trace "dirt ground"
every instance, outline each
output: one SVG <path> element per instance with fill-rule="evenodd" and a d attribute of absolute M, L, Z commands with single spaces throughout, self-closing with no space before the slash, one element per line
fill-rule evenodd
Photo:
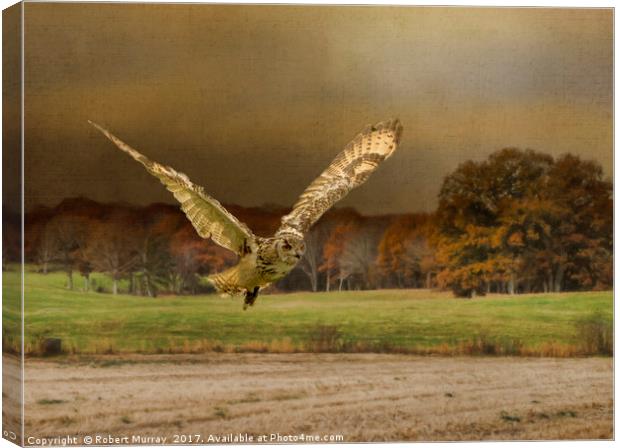
<path fill-rule="evenodd" d="M 451 358 L 364 354 L 210 354 L 49 360 L 26 359 L 26 437 L 86 436 L 127 437 L 130 443 L 133 435 L 167 437 L 165 443 L 194 439 L 197 434 L 202 443 L 217 442 L 216 436 L 252 435 L 252 441 L 294 441 L 300 438 L 268 440 L 272 434 L 297 437 L 301 434 L 321 437 L 341 435 L 345 443 L 354 441 L 540 439 L 609 439 L 613 437 L 612 358 L 564 359 L 538 358 Z"/>
<path fill-rule="evenodd" d="M 21 429 L 21 395 L 22 391 L 20 385 L 22 380 L 21 373 L 19 366 L 20 359 L 10 354 L 3 354 L 2 359 L 3 373 L 2 384 L 2 423 L 3 437 L 13 442 L 18 442 Z"/>

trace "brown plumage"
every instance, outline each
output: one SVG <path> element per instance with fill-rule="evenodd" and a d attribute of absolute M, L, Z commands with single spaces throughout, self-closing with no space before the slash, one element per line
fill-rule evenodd
<path fill-rule="evenodd" d="M 282 278 L 295 267 L 305 250 L 304 235 L 324 213 L 353 189 L 363 184 L 380 163 L 391 156 L 400 142 L 402 126 L 397 119 L 368 126 L 356 136 L 319 176 L 307 187 L 293 207 L 292 211 L 282 218 L 280 227 L 272 238 L 263 238 L 255 236 L 248 227 L 233 216 L 216 200 L 204 192 L 203 188 L 192 183 L 186 175 L 166 166 L 150 160 L 96 123 L 88 121 L 121 149 L 143 165 L 148 172 L 159 179 L 181 204 L 181 208 L 201 237 L 208 238 L 239 255 L 240 259 L 237 265 L 222 272 L 209 276 L 208 279 L 220 293 L 233 295 L 245 294 L 245 308 L 254 303 L 259 290 Z"/>

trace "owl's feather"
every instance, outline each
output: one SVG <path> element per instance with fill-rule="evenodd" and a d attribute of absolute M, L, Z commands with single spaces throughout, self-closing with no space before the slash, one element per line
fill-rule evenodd
<path fill-rule="evenodd" d="M 302 237 L 318 219 L 338 201 L 348 194 L 351 190 L 363 184 L 376 169 L 380 163 L 392 155 L 398 145 L 403 128 L 398 119 L 378 123 L 373 126 L 368 126 L 349 143 L 345 148 L 331 163 L 325 171 L 309 185 L 299 198 L 290 213 L 282 218 L 282 224 L 276 235 L 293 234 Z"/>
<path fill-rule="evenodd" d="M 120 149 L 128 154 L 143 165 L 148 172 L 159 179 L 181 204 L 182 209 L 198 233 L 203 238 L 210 238 L 219 245 L 241 255 L 256 251 L 256 238 L 246 225 L 239 221 L 216 200 L 204 192 L 203 188 L 191 182 L 185 174 L 176 171 L 172 168 L 152 161 L 122 141 L 100 125 L 89 121 L 93 126 L 101 132 Z"/>

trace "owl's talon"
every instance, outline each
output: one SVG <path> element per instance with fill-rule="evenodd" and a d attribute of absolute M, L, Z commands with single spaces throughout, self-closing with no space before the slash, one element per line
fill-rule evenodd
<path fill-rule="evenodd" d="M 254 303 L 256 299 L 260 288 L 257 286 L 250 292 L 248 289 L 246 292 L 243 309 L 246 310 L 248 306 L 253 306 Z"/>

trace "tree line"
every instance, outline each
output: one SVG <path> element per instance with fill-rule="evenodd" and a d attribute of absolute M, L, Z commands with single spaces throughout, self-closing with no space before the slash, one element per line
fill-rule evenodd
<path fill-rule="evenodd" d="M 466 161 L 443 180 L 436 212 L 377 216 L 363 216 L 351 208 L 331 209 L 306 236 L 306 253 L 297 268 L 273 287 L 272 291 L 373 289 L 382 288 L 439 288 L 452 290 L 456 296 L 467 297 L 489 293 L 521 293 L 612 288 L 613 222 L 612 183 L 604 179 L 600 164 L 568 154 L 555 158 L 540 152 L 508 148 L 493 153 L 486 161 Z M 25 216 L 25 258 L 44 274 L 53 269 L 66 272 L 67 288 L 76 288 L 75 276 L 82 279 L 81 289 L 90 290 L 92 272 L 102 272 L 112 279 L 111 293 L 118 293 L 120 280 L 126 280 L 128 293 L 153 297 L 160 293 L 189 294 L 203 293 L 210 290 L 202 278 L 236 263 L 236 256 L 208 240 L 201 239 L 177 206 L 164 204 L 137 207 L 124 204 L 101 204 L 83 197 L 64 200 L 54 208 L 39 207 Z M 226 206 L 259 236 L 270 236 L 279 227 L 279 218 L 289 210 L 276 206 L 247 208 Z M 18 220 L 5 209 L 3 264 L 19 259 Z"/>

